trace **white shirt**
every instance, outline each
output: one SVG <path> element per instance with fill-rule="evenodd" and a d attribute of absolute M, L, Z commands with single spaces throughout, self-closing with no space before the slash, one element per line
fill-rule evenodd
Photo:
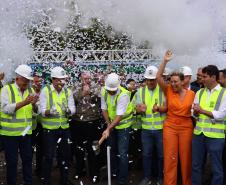
<path fill-rule="evenodd" d="M 12 103 L 10 102 L 10 98 L 9 98 L 10 96 L 8 90 L 9 89 L 5 86 L 4 86 L 1 91 L 1 111 L 6 114 L 11 114 L 15 113 L 16 103 Z M 21 94 L 23 93 L 20 91 L 20 89 L 16 83 L 14 83 L 15 87 L 17 88 L 19 93 L 18 95 L 24 100 L 25 98 L 25 93 Z"/>
<path fill-rule="evenodd" d="M 43 88 L 40 94 L 40 105 L 42 117 L 43 115 L 45 118 L 45 112 L 47 109 L 47 98 L 46 94 L 44 90 L 44 88 Z M 70 109 L 72 116 L 75 112 L 75 106 L 73 97 L 73 93 L 70 93 L 70 96 L 68 98 L 68 108 Z M 60 93 L 57 92 L 53 86 L 54 85 L 50 85 L 50 88 L 54 90 L 52 91 L 55 91 L 59 99 L 63 91 L 63 88 Z M 53 107 L 51 107 L 56 109 L 56 108 L 53 103 Z"/>
<path fill-rule="evenodd" d="M 218 111 L 213 110 L 212 112 L 214 119 L 219 120 L 221 120 L 225 118 L 226 114 L 226 96 L 224 95 L 221 101 L 220 106 Z M 219 84 L 218 85 L 214 87 L 214 88 L 210 90 L 206 88 L 205 87 L 205 91 L 207 92 L 207 101 L 209 101 L 210 97 L 213 93 L 215 91 L 220 89 L 222 87 Z M 196 93 L 194 101 L 195 104 L 199 104 L 199 98 L 198 93 Z M 202 108 L 205 109 L 205 107 Z"/>
<path fill-rule="evenodd" d="M 125 114 L 127 107 L 130 101 L 130 96 L 129 98 L 128 94 L 123 94 L 122 96 L 118 98 L 116 108 L 116 115 L 121 116 Z M 101 109 L 103 110 L 107 110 L 107 104 L 103 95 L 101 95 Z M 118 89 L 116 94 L 112 96 L 110 96 L 112 104 L 113 103 L 115 102 L 113 102 L 115 97 L 120 93 L 120 90 Z"/>

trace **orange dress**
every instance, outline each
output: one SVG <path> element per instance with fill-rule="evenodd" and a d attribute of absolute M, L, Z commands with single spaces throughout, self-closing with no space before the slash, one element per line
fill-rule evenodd
<path fill-rule="evenodd" d="M 177 185 L 177 174 L 178 154 L 179 154 L 181 166 L 182 182 L 183 185 L 191 185 L 191 160 L 192 140 L 193 126 L 191 118 L 191 110 L 195 94 L 193 91 L 189 90 L 186 91 L 186 94 L 183 100 L 181 101 L 178 93 L 173 92 L 171 86 L 167 86 L 165 93 L 166 94 L 167 104 L 168 108 L 167 117 L 164 123 L 163 132 L 164 161 L 164 185 Z"/>

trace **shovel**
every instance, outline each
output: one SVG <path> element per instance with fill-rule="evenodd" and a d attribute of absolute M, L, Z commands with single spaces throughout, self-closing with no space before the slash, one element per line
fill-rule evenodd
<path fill-rule="evenodd" d="M 105 138 L 104 134 L 99 141 L 95 140 L 94 142 L 93 140 L 92 148 L 95 154 L 95 155 L 99 155 L 100 151 L 100 146 L 106 138 Z"/>

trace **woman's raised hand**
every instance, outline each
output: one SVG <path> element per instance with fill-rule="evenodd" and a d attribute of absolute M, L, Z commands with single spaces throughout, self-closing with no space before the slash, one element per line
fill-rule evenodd
<path fill-rule="evenodd" d="M 164 56 L 164 60 L 165 62 L 169 62 L 173 57 L 173 53 L 172 50 L 167 50 Z"/>

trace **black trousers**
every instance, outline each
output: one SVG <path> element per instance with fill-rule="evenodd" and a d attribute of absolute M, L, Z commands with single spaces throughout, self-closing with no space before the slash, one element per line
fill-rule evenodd
<path fill-rule="evenodd" d="M 40 175 L 41 175 L 43 159 L 43 155 L 44 155 L 42 138 L 43 136 L 43 129 L 41 123 L 38 123 L 36 128 L 37 129 L 33 130 L 32 135 L 32 141 L 33 153 L 35 149 L 36 151 L 35 150 L 36 164 L 36 169 L 35 169 L 37 174 Z"/>
<path fill-rule="evenodd" d="M 7 171 L 7 184 L 10 185 L 16 185 L 17 172 L 18 152 L 19 151 L 22 162 L 23 171 L 23 175 L 24 185 L 32 185 L 32 146 L 31 137 L 30 135 L 27 135 L 23 136 L 2 136 L 2 138 L 4 146 L 5 155 Z"/>
<path fill-rule="evenodd" d="M 60 129 L 52 130 L 43 129 L 43 136 L 44 152 L 44 156 L 42 168 L 42 177 L 44 177 L 44 183 L 46 184 L 50 184 L 50 180 L 52 165 L 54 156 L 56 149 L 57 145 L 58 147 L 58 157 L 60 166 L 61 178 L 60 184 L 64 185 L 65 184 L 67 183 L 68 179 L 69 160 L 70 158 L 70 133 L 69 129 Z"/>
<path fill-rule="evenodd" d="M 84 122 L 80 122 L 78 121 L 72 120 L 70 124 L 71 133 L 73 144 L 73 150 L 75 150 L 71 153 L 74 153 L 76 162 L 76 175 L 80 175 L 84 174 L 85 160 L 84 162 L 85 154 L 88 154 L 87 158 L 89 171 L 86 172 L 92 176 L 98 175 L 100 166 L 101 154 L 96 156 L 92 148 L 93 141 L 98 140 L 99 140 L 102 134 L 103 130 L 103 123 L 102 119 L 96 119 L 98 120 Z"/>

